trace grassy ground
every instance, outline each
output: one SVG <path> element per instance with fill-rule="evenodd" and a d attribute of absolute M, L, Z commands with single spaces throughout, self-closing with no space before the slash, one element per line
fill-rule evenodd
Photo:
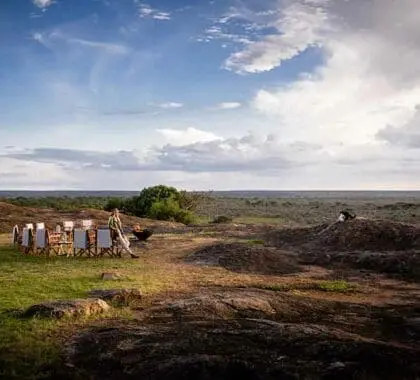
<path fill-rule="evenodd" d="M 291 198 L 267 199 L 215 198 L 210 202 L 201 204 L 198 211 L 200 217 L 207 221 L 211 220 L 218 215 L 233 217 L 235 223 L 264 223 L 288 225 L 304 225 L 322 223 L 334 220 L 342 209 L 350 209 L 359 216 L 370 218 L 383 218 L 401 222 L 420 223 L 420 202 L 418 198 L 405 200 L 389 198 L 361 199 L 351 198 L 335 199 L 331 198 L 323 199 L 312 198 L 302 199 Z"/>
<path fill-rule="evenodd" d="M 94 319 L 57 321 L 34 319 L 23 320 L 16 317 L 13 312 L 47 300 L 86 298 L 89 291 L 95 289 L 118 288 L 140 288 L 145 296 L 145 302 L 156 295 L 174 292 L 186 292 L 203 287 L 219 286 L 226 287 L 237 286 L 286 291 L 299 290 L 342 293 L 352 288 L 345 282 L 308 280 L 304 278 L 287 278 L 238 273 L 234 273 L 218 267 L 194 266 L 184 264 L 181 259 L 186 254 L 204 245 L 214 242 L 210 237 L 168 236 L 155 236 L 151 248 L 139 260 L 125 259 L 96 259 L 55 257 L 51 258 L 24 256 L 8 245 L 8 240 L 4 235 L 0 239 L 0 337 L 0 367 L 2 371 L 0 378 L 41 378 L 49 372 L 48 365 L 57 361 L 59 357 L 60 341 L 77 328 L 93 323 Z M 131 318 L 132 314 L 128 309 L 115 309 L 107 315 L 100 318 Z M 121 280 L 107 282 L 101 279 L 101 273 L 111 271 L 117 272 L 124 276 Z M 251 244 L 261 244 L 260 240 L 243 240 Z"/>

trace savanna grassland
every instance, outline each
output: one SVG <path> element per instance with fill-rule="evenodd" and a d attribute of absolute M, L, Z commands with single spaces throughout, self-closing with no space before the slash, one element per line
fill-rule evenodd
<path fill-rule="evenodd" d="M 0 369 L 0 378 L 11 379 L 67 378 L 72 379 L 231 379 L 239 375 L 242 379 L 416 379 L 420 377 L 420 227 L 420 199 L 376 198 L 317 199 L 313 198 L 227 198 L 213 197 L 198 205 L 196 222 L 188 226 L 175 222 L 158 221 L 122 215 L 124 226 L 136 224 L 153 229 L 155 233 L 147 243 L 132 245 L 141 258 L 135 260 L 126 255 L 120 259 L 26 256 L 10 245 L 10 228 L 16 223 L 45 221 L 50 228 L 64 219 L 93 218 L 99 224 L 105 224 L 109 213 L 101 210 L 101 199 L 96 199 L 94 208 L 86 198 L 73 208 L 27 201 L 24 205 L 0 203 Z M 139 289 L 142 296 L 123 305 L 109 302 L 110 308 L 98 315 L 58 318 L 26 317 L 24 313 L 30 305 L 57 300 L 89 299 L 91 291 L 100 289 Z M 342 224 L 334 224 L 341 209 L 349 209 L 362 218 Z M 103 272 L 118 273 L 117 279 L 107 281 L 100 278 Z M 227 223 L 208 223 L 218 216 L 226 216 Z"/>

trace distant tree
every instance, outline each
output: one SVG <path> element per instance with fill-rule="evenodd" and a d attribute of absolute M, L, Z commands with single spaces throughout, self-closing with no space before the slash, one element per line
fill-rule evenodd
<path fill-rule="evenodd" d="M 194 223 L 195 219 L 195 215 L 190 211 L 181 208 L 178 201 L 172 198 L 161 200 L 153 203 L 149 211 L 148 216 L 153 219 L 174 221 L 186 224 L 186 225 Z"/>
<path fill-rule="evenodd" d="M 133 197 L 131 206 L 132 208 L 130 211 L 135 215 L 141 217 L 147 217 L 149 214 L 153 204 L 157 202 L 163 201 L 171 198 L 176 201 L 180 200 L 179 199 L 179 193 L 176 188 L 163 185 L 159 185 L 151 187 L 145 188 L 140 192 L 139 197 Z"/>
<path fill-rule="evenodd" d="M 110 198 L 105 205 L 104 208 L 105 211 L 111 211 L 117 208 L 118 209 L 124 212 L 126 208 L 127 200 L 123 198 L 118 198 L 112 197 L 114 198 Z"/>
<path fill-rule="evenodd" d="M 209 193 L 195 192 L 188 192 L 184 190 L 183 190 L 178 193 L 178 198 L 179 204 L 181 208 L 192 212 L 196 211 L 199 206 L 203 203 L 211 200 L 211 192 Z"/>

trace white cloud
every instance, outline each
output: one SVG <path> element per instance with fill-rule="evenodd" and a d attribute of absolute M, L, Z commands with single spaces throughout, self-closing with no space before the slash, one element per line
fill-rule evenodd
<path fill-rule="evenodd" d="M 283 134 L 296 138 L 332 146 L 341 143 L 353 146 L 375 142 L 377 133 L 388 124 L 397 128 L 403 125 L 413 116 L 420 97 L 420 66 L 413 63 L 420 60 L 420 7 L 416 1 L 406 0 L 397 4 L 391 0 L 369 3 L 359 0 L 349 2 L 343 1 L 320 3 L 322 18 L 327 27 L 319 28 L 319 19 L 311 19 L 307 27 L 309 31 L 322 29 L 322 50 L 324 54 L 324 61 L 313 73 L 304 75 L 298 80 L 275 90 L 260 89 L 253 100 L 254 108 L 277 119 Z M 293 54 L 287 54 L 280 60 L 271 60 L 268 66 L 261 65 L 260 56 L 247 56 L 243 61 L 236 61 L 242 71 L 259 71 L 255 68 L 268 69 L 280 65 L 282 60 L 290 58 Z M 280 39 L 274 44 L 249 46 L 244 52 L 250 51 L 256 47 L 263 47 L 264 56 L 278 57 L 278 51 L 291 52 L 289 43 Z M 297 19 L 298 12 L 289 18 L 300 25 L 303 19 Z M 295 43 L 297 53 L 301 44 Z M 291 31 L 297 30 L 292 24 Z M 315 39 L 309 38 L 309 42 Z"/>
<path fill-rule="evenodd" d="M 244 50 L 236 52 L 229 57 L 225 63 L 225 67 L 230 70 L 240 73 L 257 73 L 271 70 L 280 65 L 282 61 L 292 58 L 311 46 L 315 46 L 322 43 L 324 29 L 328 26 L 327 21 L 328 19 L 327 14 L 323 8 L 316 6 L 310 1 L 293 3 L 282 10 L 280 18 L 268 25 L 277 29 L 277 34 L 271 34 L 256 42 L 247 44 Z"/>
<path fill-rule="evenodd" d="M 225 110 L 236 109 L 241 107 L 241 103 L 237 102 L 224 102 L 219 104 L 218 104 L 217 108 L 220 109 Z"/>
<path fill-rule="evenodd" d="M 191 127 L 190 127 L 185 130 L 171 129 L 158 129 L 157 132 L 162 135 L 165 141 L 170 144 L 175 146 L 179 146 L 201 142 L 208 142 L 221 139 L 222 138 L 211 132 L 204 131 Z"/>
<path fill-rule="evenodd" d="M 40 8 L 46 8 L 50 6 L 53 2 L 53 0 L 33 0 L 33 3 Z"/>
<path fill-rule="evenodd" d="M 149 5 L 145 3 L 141 3 L 138 5 L 139 15 L 142 18 L 147 18 L 149 17 L 158 20 L 166 20 L 166 21 L 171 19 L 171 14 L 168 12 L 159 11 L 159 10 L 153 8 Z"/>
<path fill-rule="evenodd" d="M 59 31 L 53 31 L 55 32 L 48 33 L 34 32 L 32 35 L 32 39 L 37 42 L 49 48 L 54 48 L 52 47 L 60 48 L 63 41 L 69 44 L 71 44 L 105 51 L 111 54 L 122 55 L 127 54 L 131 51 L 127 46 L 120 44 L 113 43 L 103 42 L 71 37 L 64 34 Z"/>
<path fill-rule="evenodd" d="M 43 34 L 39 32 L 36 32 L 32 34 L 32 39 L 37 42 L 41 44 L 45 44 L 45 39 Z"/>
<path fill-rule="evenodd" d="M 384 128 L 378 131 L 376 135 L 378 140 L 385 141 L 392 145 L 420 149 L 420 105 L 416 106 L 416 111 L 413 117 L 407 123 L 397 127 L 391 126 L 393 125 L 388 125 Z"/>
<path fill-rule="evenodd" d="M 104 50 L 112 54 L 119 54 L 123 55 L 129 53 L 130 49 L 124 45 L 104 42 L 92 41 L 83 39 L 75 38 L 66 38 L 67 42 L 83 46 Z"/>
<path fill-rule="evenodd" d="M 0 185 L 0 189 L 8 190 L 18 188 L 32 190 L 38 188 L 48 189 L 67 188 L 72 181 L 70 173 L 66 173 L 62 168 L 53 163 L 45 163 L 45 164 L 33 161 L 24 161 L 0 156 L 0 176 L 2 180 Z"/>
<path fill-rule="evenodd" d="M 166 12 L 157 12 L 151 16 L 154 17 L 152 18 L 159 20 L 171 20 L 170 13 Z"/>
<path fill-rule="evenodd" d="M 181 108 L 185 105 L 183 103 L 175 102 L 167 102 L 156 105 L 160 108 L 165 109 L 174 109 Z"/>

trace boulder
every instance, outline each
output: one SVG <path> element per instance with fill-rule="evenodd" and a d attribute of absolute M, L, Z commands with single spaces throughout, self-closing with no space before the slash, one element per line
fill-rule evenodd
<path fill-rule="evenodd" d="M 88 299 L 62 300 L 42 303 L 31 306 L 23 313 L 23 317 L 59 318 L 85 316 L 90 316 L 100 314 L 109 310 L 110 306 L 103 300 L 98 298 L 92 298 Z"/>
<path fill-rule="evenodd" d="M 138 301 L 142 299 L 142 292 L 138 289 L 96 289 L 89 292 L 89 297 L 101 299 L 108 302 L 116 303 L 122 305 L 128 305 L 135 301 Z"/>

